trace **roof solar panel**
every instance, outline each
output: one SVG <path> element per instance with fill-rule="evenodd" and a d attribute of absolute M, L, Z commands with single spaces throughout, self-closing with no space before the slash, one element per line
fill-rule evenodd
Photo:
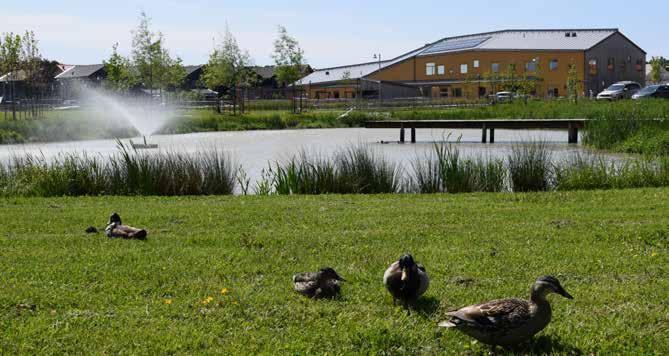
<path fill-rule="evenodd" d="M 483 38 L 478 38 L 455 40 L 446 40 L 438 43 L 434 45 L 422 52 L 422 54 L 426 54 L 444 52 L 466 49 L 475 47 L 479 45 L 492 37 L 481 37 Z"/>

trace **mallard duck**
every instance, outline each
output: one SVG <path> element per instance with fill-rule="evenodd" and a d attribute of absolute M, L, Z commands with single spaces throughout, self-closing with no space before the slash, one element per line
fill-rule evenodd
<path fill-rule="evenodd" d="M 547 326 L 551 319 L 551 307 L 545 296 L 551 293 L 557 293 L 568 299 L 574 298 L 564 289 L 556 278 L 551 276 L 542 276 L 537 279 L 532 288 L 529 301 L 514 298 L 497 300 L 466 307 L 446 313 L 451 319 L 439 323 L 439 327 L 455 328 L 483 343 L 491 345 L 510 346 L 519 344 L 527 340 Z"/>
<path fill-rule="evenodd" d="M 140 229 L 125 225 L 123 225 L 120 217 L 117 213 L 113 213 L 110 217 L 107 227 L 105 229 L 105 234 L 110 238 L 138 239 L 145 239 L 147 235 L 147 231 L 143 229 Z"/>
<path fill-rule="evenodd" d="M 404 307 L 408 310 L 409 304 L 413 303 L 428 289 L 429 283 L 429 278 L 424 267 L 420 264 L 416 264 L 413 258 L 410 254 L 405 254 L 397 261 L 391 264 L 385 272 L 383 282 L 393 298 L 394 305 L 398 299 L 402 302 Z"/>
<path fill-rule="evenodd" d="M 309 272 L 294 274 L 293 279 L 294 289 L 299 293 L 311 298 L 330 298 L 339 294 L 340 290 L 340 282 L 346 280 L 338 275 L 333 268 L 327 267 L 321 269 L 317 272 Z"/>

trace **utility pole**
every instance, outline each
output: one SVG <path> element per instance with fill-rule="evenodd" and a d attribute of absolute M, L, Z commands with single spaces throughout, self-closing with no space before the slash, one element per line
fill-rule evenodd
<path fill-rule="evenodd" d="M 378 84 L 378 94 L 379 104 L 381 104 L 382 98 L 382 89 L 381 80 L 379 77 Z M 376 54 L 374 54 L 373 58 L 376 59 L 378 59 L 378 68 L 380 74 L 381 66 L 381 60 L 382 58 L 380 53 Z"/>

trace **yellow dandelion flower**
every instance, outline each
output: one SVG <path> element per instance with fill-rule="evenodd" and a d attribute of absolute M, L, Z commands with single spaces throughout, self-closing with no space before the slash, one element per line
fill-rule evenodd
<path fill-rule="evenodd" d="M 173 299 L 165 299 L 164 302 L 164 304 L 169 305 L 171 305 L 173 301 L 171 300 Z"/>
<path fill-rule="evenodd" d="M 221 290 L 221 294 L 223 295 L 227 295 L 228 293 L 228 289 L 226 288 L 222 288 Z"/>
<path fill-rule="evenodd" d="M 654 250 L 651 254 L 651 257 L 656 257 L 658 253 L 655 251 Z"/>
<path fill-rule="evenodd" d="M 201 302 L 203 303 L 201 304 L 205 304 L 205 305 L 210 303 L 214 298 L 210 296 L 209 296 Z"/>

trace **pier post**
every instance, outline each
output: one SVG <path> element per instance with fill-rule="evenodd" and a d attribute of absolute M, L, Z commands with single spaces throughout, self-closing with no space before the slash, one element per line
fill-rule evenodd
<path fill-rule="evenodd" d="M 400 143 L 405 143 L 405 132 L 404 125 L 402 125 L 400 129 Z"/>
<path fill-rule="evenodd" d="M 416 130 L 413 126 L 411 129 L 411 143 L 416 143 Z"/>
<path fill-rule="evenodd" d="M 482 124 L 482 143 L 486 143 L 487 141 L 487 129 L 485 124 Z"/>
<path fill-rule="evenodd" d="M 568 143 L 570 144 L 574 144 L 578 143 L 578 128 L 574 125 L 570 123 L 569 125 L 568 132 Z"/>
<path fill-rule="evenodd" d="M 489 141 L 490 143 L 494 143 L 495 141 L 495 130 L 494 128 L 490 128 L 490 134 Z"/>

